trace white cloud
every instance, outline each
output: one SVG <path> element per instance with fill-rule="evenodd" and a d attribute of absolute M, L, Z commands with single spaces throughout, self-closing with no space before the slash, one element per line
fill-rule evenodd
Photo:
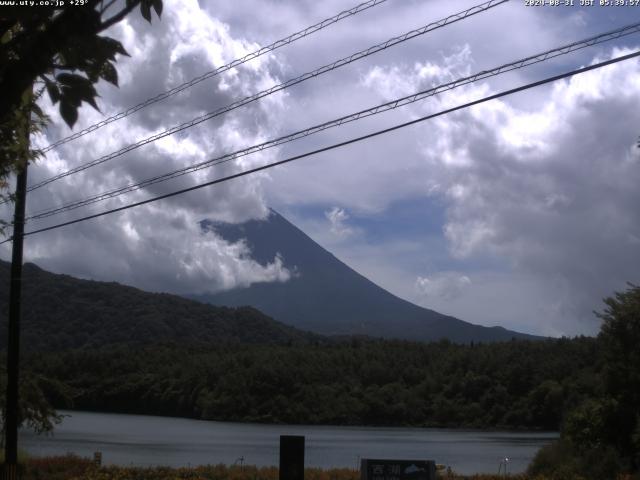
<path fill-rule="evenodd" d="M 55 272 L 63 272 L 85 278 L 108 280 L 118 279 L 148 290 L 181 293 L 198 293 L 213 292 L 260 282 L 283 282 L 289 280 L 291 273 L 284 266 L 281 258 L 277 256 L 269 263 L 263 266 L 252 260 L 248 247 L 242 242 L 228 243 L 212 232 L 203 232 L 187 213 L 177 214 L 170 210 L 165 210 L 166 205 L 158 204 L 148 210 L 132 210 L 118 216 L 117 220 L 100 220 L 79 225 L 72 240 L 63 230 L 50 232 L 46 243 L 27 241 L 29 246 L 29 260 Z"/>
<path fill-rule="evenodd" d="M 483 272 L 474 272 L 472 282 L 464 285 L 464 289 L 460 295 L 445 298 L 441 296 L 426 296 L 419 292 L 411 298 L 415 303 L 458 318 L 486 326 L 500 325 L 506 328 L 527 333 L 546 336 L 556 336 L 582 334 L 593 334 L 597 332 L 598 322 L 595 318 L 575 318 L 574 314 L 577 307 L 575 294 L 567 282 L 559 278 L 547 278 L 543 283 L 536 274 L 505 272 Z M 581 303 L 589 300 L 581 297 Z M 596 309 L 602 310 L 599 304 Z"/>
<path fill-rule="evenodd" d="M 342 237 L 342 238 L 350 236 L 354 233 L 354 230 L 347 225 L 346 222 L 350 218 L 347 212 L 342 208 L 335 206 L 324 213 L 330 224 L 330 232 L 338 237 Z"/>
<path fill-rule="evenodd" d="M 432 308 L 485 324 L 501 324 L 543 334 L 595 333 L 599 322 L 591 312 L 602 308 L 601 298 L 625 287 L 625 281 L 639 282 L 640 260 L 636 249 L 640 235 L 640 189 L 640 152 L 635 145 L 640 123 L 640 66 L 637 60 L 631 60 L 532 91 L 528 94 L 496 100 L 385 137 L 334 156 L 291 172 L 299 181 L 300 197 L 362 210 L 383 212 L 392 203 L 426 196 L 444 204 L 447 217 L 442 229 L 456 263 L 486 258 L 499 258 L 512 268 L 510 273 L 500 272 L 499 279 L 480 286 L 477 280 L 452 304 L 416 296 L 406 281 L 396 293 Z M 425 80 L 413 63 L 395 64 L 391 67 L 372 67 L 367 87 L 388 99 L 390 86 L 417 91 L 425 86 Z M 403 118 L 412 118 L 494 93 L 503 86 L 485 81 L 410 107 Z M 600 60 L 629 52 L 615 49 L 599 55 Z M 383 247 L 370 263 L 394 263 L 384 258 Z M 378 268 L 378 275 L 396 275 L 392 268 Z M 473 296 L 477 303 L 465 302 Z"/>
<path fill-rule="evenodd" d="M 465 289 L 472 283 L 469 277 L 455 272 L 440 272 L 430 277 L 418 276 L 415 283 L 416 288 L 420 294 L 428 298 L 434 297 L 449 300 L 453 299 L 462 295 Z"/>
<path fill-rule="evenodd" d="M 446 55 L 441 52 L 439 59 L 435 61 L 417 62 L 411 66 L 406 65 L 374 66 L 367 72 L 361 82 L 364 87 L 372 89 L 382 94 L 385 99 L 390 100 L 416 93 L 416 87 L 426 87 L 435 86 L 452 81 L 458 78 L 470 75 L 473 62 L 470 45 L 466 44 L 458 47 L 453 47 L 453 51 Z M 415 85 L 417 79 L 419 84 Z"/>
<path fill-rule="evenodd" d="M 448 200 L 447 219 L 444 230 L 453 254 L 460 258 L 487 255 L 497 255 L 508 260 L 516 271 L 530 274 L 541 283 L 554 282 L 562 286 L 562 294 L 548 296 L 549 313 L 568 329 L 572 320 L 593 323 L 592 309 L 599 308 L 602 297 L 624 287 L 624 281 L 637 281 L 640 261 L 636 248 L 628 239 L 636 237 L 640 231 L 640 217 L 638 213 L 640 172 L 635 143 L 640 122 L 640 68 L 637 61 L 630 61 L 557 83 L 550 91 L 544 103 L 522 110 L 500 100 L 470 109 L 422 131 L 438 140 L 423 150 L 430 180 Z M 464 156 L 468 162 L 451 162 L 451 156 Z M 450 127 L 456 123 L 466 126 L 462 131 Z M 628 52 L 615 50 L 610 56 L 618 56 Z"/>
<path fill-rule="evenodd" d="M 244 244 L 228 244 L 212 234 L 202 234 L 197 223 L 204 218 L 226 221 L 238 221 L 264 217 L 268 212 L 261 183 L 263 176 L 238 180 L 118 214 L 28 238 L 24 256 L 45 268 L 86 277 L 120 281 L 144 288 L 184 293 L 225 289 L 264 281 L 287 281 L 289 274 L 278 257 L 265 267 L 253 262 Z M 121 89 L 103 83 L 99 85 L 101 113 L 83 106 L 76 131 L 187 80 L 257 49 L 257 44 L 231 35 L 229 27 L 200 8 L 196 0 L 166 2 L 163 19 L 150 26 L 136 12 L 112 29 L 112 36 L 121 39 L 132 57 L 118 59 Z M 83 173 L 67 177 L 29 195 L 28 208 L 32 212 L 63 204 L 186 166 L 263 140 L 283 107 L 281 95 L 264 106 L 249 107 L 244 115 L 229 115 L 157 141 Z M 273 57 L 268 55 L 203 83 L 50 152 L 45 160 L 30 169 L 31 183 L 39 181 L 212 110 L 275 82 Z M 273 153 L 266 153 L 204 170 L 84 209 L 30 224 L 27 230 L 48 225 L 211 180 L 267 160 Z M 45 135 L 35 139 L 35 145 L 44 146 L 70 133 L 67 128 L 56 121 Z M 57 109 L 45 102 L 45 107 L 53 119 L 59 119 Z M 9 256 L 5 246 L 3 257 Z"/>

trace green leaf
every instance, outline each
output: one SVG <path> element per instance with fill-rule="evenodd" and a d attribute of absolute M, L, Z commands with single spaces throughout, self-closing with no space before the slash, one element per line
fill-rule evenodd
<path fill-rule="evenodd" d="M 115 52 L 126 56 L 130 56 L 123 46 L 119 41 L 109 37 L 95 37 L 95 49 L 102 52 L 102 57 L 106 59 L 107 58 L 113 60 L 115 59 Z"/>
<path fill-rule="evenodd" d="M 83 55 L 84 46 L 85 45 L 81 44 L 76 47 L 77 43 L 73 42 L 71 46 L 60 51 L 59 56 L 60 63 L 66 66 L 73 68 L 79 68 L 80 60 Z"/>
<path fill-rule="evenodd" d="M 100 71 L 96 65 L 91 64 L 84 69 L 85 73 L 92 84 L 93 83 L 97 83 L 99 79 L 100 73 Z"/>
<path fill-rule="evenodd" d="M 31 107 L 32 108 L 32 112 L 35 116 L 37 118 L 43 118 L 45 115 L 41 108 L 40 107 L 37 103 L 33 103 Z M 31 123 L 35 122 L 34 121 L 33 118 Z"/>
<path fill-rule="evenodd" d="M 117 71 L 113 64 L 109 62 L 105 62 L 102 67 L 100 73 L 100 77 L 118 87 L 118 76 Z"/>
<path fill-rule="evenodd" d="M 149 0 L 142 0 L 140 7 L 140 10 L 142 15 L 144 19 L 151 23 L 151 9 L 150 11 L 151 6 Z"/>
<path fill-rule="evenodd" d="M 91 86 L 91 81 L 87 78 L 77 74 L 61 73 L 56 76 L 56 79 L 62 84 L 66 86 L 73 87 Z"/>
<path fill-rule="evenodd" d="M 63 99 L 76 108 L 80 106 L 83 101 L 87 102 L 97 110 L 100 111 L 95 101 L 97 94 L 93 85 L 89 84 L 90 85 L 62 86 L 62 95 Z"/>
<path fill-rule="evenodd" d="M 70 87 L 63 86 L 61 89 L 61 102 L 67 103 L 72 106 L 76 108 L 80 107 L 82 101 L 82 97 L 78 91 L 73 89 Z"/>
<path fill-rule="evenodd" d="M 162 12 L 163 8 L 163 4 L 162 0 L 153 0 L 153 7 L 156 12 L 157 15 L 160 19 Z"/>
<path fill-rule="evenodd" d="M 60 91 L 57 85 L 56 84 L 45 77 L 45 84 L 46 88 L 51 100 L 54 105 L 60 100 Z"/>
<path fill-rule="evenodd" d="M 89 96 L 85 98 L 83 98 L 83 100 L 90 104 L 95 110 L 100 111 L 100 110 L 95 100 L 96 95 L 92 96 Z"/>
<path fill-rule="evenodd" d="M 78 116 L 77 107 L 73 105 L 68 102 L 66 97 L 63 97 L 60 103 L 60 113 L 62 117 L 71 129 L 77 120 Z"/>

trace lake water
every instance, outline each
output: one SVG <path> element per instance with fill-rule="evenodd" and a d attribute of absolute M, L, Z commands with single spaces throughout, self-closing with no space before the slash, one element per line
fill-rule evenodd
<path fill-rule="evenodd" d="M 305 435 L 306 439 L 305 462 L 307 466 L 328 468 L 335 467 L 358 468 L 360 458 L 426 459 L 450 466 L 461 474 L 480 473 L 497 473 L 501 459 L 509 457 L 508 470 L 515 473 L 524 470 L 539 448 L 557 438 L 557 432 L 519 432 L 436 429 L 273 425 L 214 422 L 166 417 L 62 411 L 67 417 L 56 428 L 53 436 L 39 436 L 27 430 L 20 431 L 20 448 L 34 455 L 41 456 L 73 453 L 83 456 L 92 456 L 94 451 L 101 451 L 104 464 L 147 466 L 155 465 L 188 466 L 223 463 L 232 464 L 242 457 L 245 463 L 260 466 L 279 465 L 279 435 Z"/>

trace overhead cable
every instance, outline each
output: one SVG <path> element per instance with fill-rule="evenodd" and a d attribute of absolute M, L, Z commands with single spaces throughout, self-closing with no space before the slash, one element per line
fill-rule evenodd
<path fill-rule="evenodd" d="M 199 83 L 245 63 L 312 34 L 344 19 L 355 15 L 387 1 L 388 0 L 369 0 L 306 28 L 248 54 L 227 64 L 205 73 L 191 80 L 159 94 L 121 112 L 100 121 L 80 131 L 59 140 L 44 148 L 42 152 L 46 152 L 70 141 L 74 140 L 116 121 L 126 117 L 148 106 L 161 101 L 187 89 Z"/>
<path fill-rule="evenodd" d="M 250 96 L 244 98 L 230 104 L 158 133 L 132 144 L 126 146 L 118 150 L 44 180 L 29 187 L 28 192 L 35 190 L 62 178 L 75 174 L 106 162 L 138 148 L 168 136 L 192 127 L 228 112 L 305 81 L 344 66 L 408 40 L 485 11 L 505 3 L 511 0 L 490 0 L 484 3 L 470 8 L 406 33 L 333 62 Z"/>
<path fill-rule="evenodd" d="M 109 199 L 144 188 L 149 186 L 230 161 L 324 131 L 325 130 L 404 106 L 477 81 L 535 64 L 591 46 L 632 34 L 640 32 L 640 22 L 601 34 L 531 56 L 443 84 L 326 122 L 249 147 L 216 157 L 179 169 L 133 183 L 80 200 L 75 201 L 61 206 L 37 212 L 27 217 L 27 220 L 41 219 Z"/>
<path fill-rule="evenodd" d="M 486 102 L 523 91 L 569 77 L 640 56 L 640 50 L 632 53 L 568 72 L 550 77 L 473 101 L 432 114 L 345 141 L 337 143 L 302 154 L 294 156 L 211 181 L 144 200 L 83 217 L 27 232 L 22 236 L 28 236 L 56 229 L 119 212 L 179 195 L 238 178 L 281 165 L 359 142 L 413 125 L 434 118 Z M 12 237 L 0 243 L 10 242 Z"/>

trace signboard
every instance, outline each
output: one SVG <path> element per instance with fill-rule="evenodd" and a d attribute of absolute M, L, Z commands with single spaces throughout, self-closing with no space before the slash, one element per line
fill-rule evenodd
<path fill-rule="evenodd" d="M 436 466 L 435 461 L 413 460 L 361 459 L 361 480 L 436 480 Z"/>

